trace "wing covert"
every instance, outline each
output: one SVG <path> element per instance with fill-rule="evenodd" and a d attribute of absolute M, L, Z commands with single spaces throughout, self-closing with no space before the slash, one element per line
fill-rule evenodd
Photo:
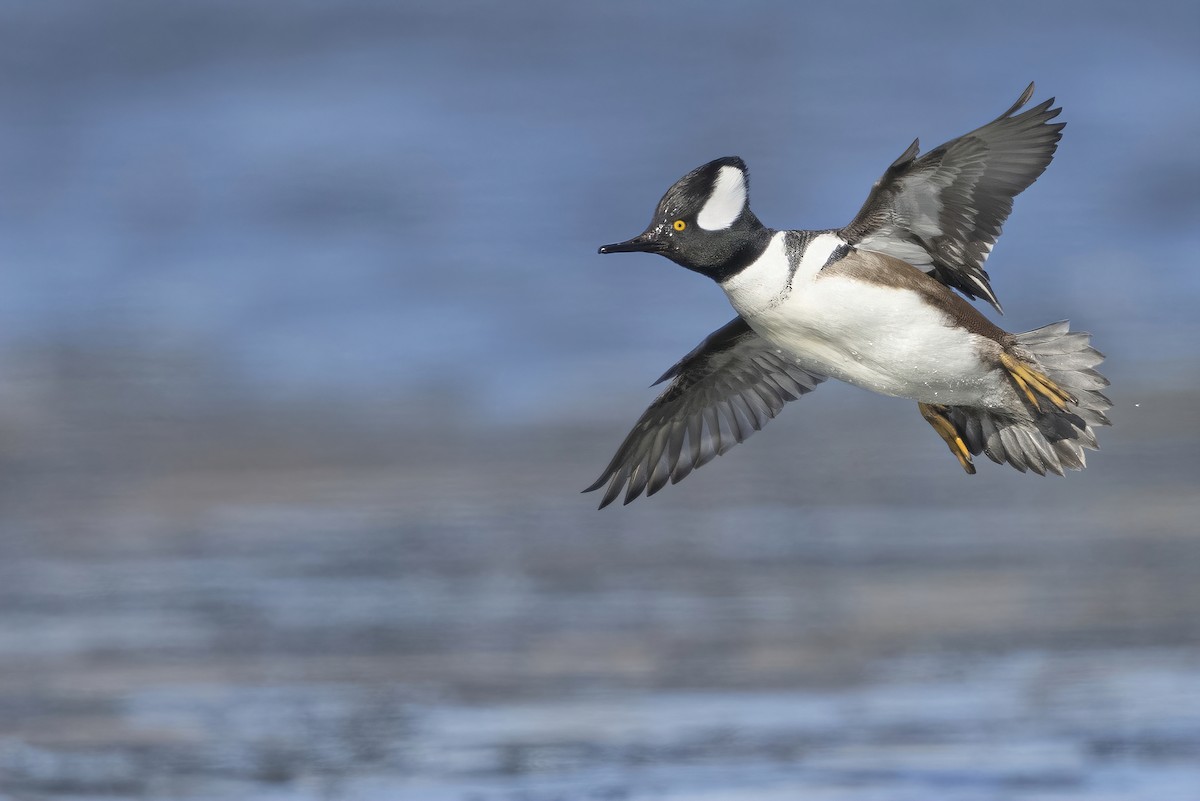
<path fill-rule="evenodd" d="M 714 332 L 654 383 L 672 380 L 666 389 L 643 413 L 597 481 L 583 491 L 592 492 L 607 484 L 599 509 L 611 504 L 625 488 L 625 505 L 644 493 L 652 496 L 668 483 L 677 483 L 695 469 L 750 436 L 778 414 L 785 404 L 812 390 L 825 378 L 802 369 L 764 340 L 739 316 Z"/>
<path fill-rule="evenodd" d="M 983 266 L 1012 209 L 1013 199 L 1036 180 L 1052 160 L 1065 123 L 1051 123 L 1061 111 L 1051 98 L 1018 114 L 1035 90 L 1032 82 L 1013 106 L 990 123 L 934 149 L 918 158 L 920 140 L 915 140 L 876 183 L 856 218 L 838 234 L 861 249 L 885 253 L 909 262 L 972 299 L 982 297 L 1002 312 Z"/>

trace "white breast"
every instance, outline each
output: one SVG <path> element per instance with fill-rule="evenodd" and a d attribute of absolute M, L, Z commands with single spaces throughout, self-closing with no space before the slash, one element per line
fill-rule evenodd
<path fill-rule="evenodd" d="M 997 389 L 996 365 L 983 357 L 992 343 L 960 326 L 916 292 L 898 286 L 859 280 L 843 274 L 820 274 L 831 253 L 844 242 L 834 234 L 822 234 L 812 240 L 793 271 L 787 257 L 783 233 L 779 233 L 759 259 L 722 285 L 732 305 L 761 336 L 794 356 L 803 367 L 876 392 L 934 403 L 976 403 Z"/>
<path fill-rule="evenodd" d="M 785 242 L 786 232 L 777 232 L 759 258 L 724 282 L 722 286 L 734 307 L 748 320 L 747 312 L 741 310 L 760 310 L 768 307 L 784 294 L 792 275 L 791 265 L 788 260 Z"/>
<path fill-rule="evenodd" d="M 748 316 L 783 304 L 797 284 L 811 281 L 826 263 L 834 250 L 847 243 L 834 233 L 820 234 L 809 242 L 798 263 L 794 264 L 789 260 L 787 249 L 788 232 L 781 231 L 776 233 L 763 253 L 758 259 L 721 285 L 732 303 L 749 322 Z"/>

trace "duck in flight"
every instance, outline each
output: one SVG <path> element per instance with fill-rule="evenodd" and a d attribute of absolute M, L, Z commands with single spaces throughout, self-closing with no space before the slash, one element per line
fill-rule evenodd
<path fill-rule="evenodd" d="M 1000 329 L 964 298 L 981 298 L 1002 311 L 983 266 L 1018 195 L 1036 180 L 1053 158 L 1063 128 L 1052 98 L 1021 112 L 1035 90 L 1031 82 L 1014 105 L 990 123 L 921 155 L 916 140 L 884 171 L 851 224 L 834 230 L 776 230 L 764 226 L 750 209 L 747 165 L 738 157 L 718 158 L 688 173 L 665 192 L 646 231 L 629 240 L 601 247 L 599 253 L 644 252 L 660 254 L 719 283 L 737 314 L 670 369 L 655 383 L 671 382 L 635 424 L 600 477 L 585 492 L 604 488 L 600 509 L 624 493 L 624 504 L 676 482 L 761 428 L 785 406 L 830 377 L 886 395 L 911 399 L 968 475 L 976 472 L 973 457 L 983 453 L 995 462 L 1041 475 L 1085 468 L 1084 449 L 1098 448 L 1094 427 L 1110 424 L 1104 412 L 1112 405 L 1100 391 L 1109 382 L 1094 369 L 1105 357 L 1089 345 L 1090 334 L 1070 331 L 1067 321 L 1016 334 Z"/>

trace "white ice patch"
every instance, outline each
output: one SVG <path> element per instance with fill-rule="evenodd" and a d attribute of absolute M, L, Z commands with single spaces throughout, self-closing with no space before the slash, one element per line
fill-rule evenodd
<path fill-rule="evenodd" d="M 723 166 L 719 171 L 712 192 L 697 216 L 697 224 L 703 229 L 712 231 L 729 228 L 740 215 L 746 203 L 747 195 L 745 176 L 741 169 L 730 166 Z"/>

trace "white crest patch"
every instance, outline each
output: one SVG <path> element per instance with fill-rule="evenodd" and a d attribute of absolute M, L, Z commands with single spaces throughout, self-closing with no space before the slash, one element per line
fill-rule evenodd
<path fill-rule="evenodd" d="M 697 216 L 697 225 L 706 230 L 722 230 L 730 227 L 740 215 L 746 203 L 747 193 L 744 171 L 732 166 L 722 166 L 719 171 L 712 192 Z"/>

